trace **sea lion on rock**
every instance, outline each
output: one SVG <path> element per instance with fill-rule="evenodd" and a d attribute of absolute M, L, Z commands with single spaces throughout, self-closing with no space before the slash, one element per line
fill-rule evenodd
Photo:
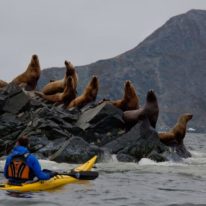
<path fill-rule="evenodd" d="M 41 70 L 39 60 L 37 55 L 32 55 L 32 57 L 30 63 L 27 68 L 25 72 L 19 75 L 11 81 L 14 83 L 20 86 L 25 88 L 25 90 L 32 91 L 30 90 L 35 90 L 38 80 L 40 76 Z"/>
<path fill-rule="evenodd" d="M 159 132 L 159 137 L 161 141 L 162 142 L 166 145 L 170 146 L 173 145 L 179 145 L 183 144 L 183 140 L 185 136 L 186 132 L 186 129 L 188 121 L 192 119 L 193 115 L 190 113 L 185 113 L 180 116 L 177 122 L 174 127 L 167 132 Z"/>
<path fill-rule="evenodd" d="M 77 97 L 68 104 L 67 108 L 78 107 L 80 108 L 93 101 L 95 101 L 98 91 L 99 85 L 98 78 L 95 76 L 94 75 L 88 84 L 85 88 L 82 94 L 83 95 L 81 95 Z"/>
<path fill-rule="evenodd" d="M 55 94 L 56 93 L 63 92 L 65 87 L 68 76 L 71 76 L 73 78 L 74 86 L 74 87 L 76 91 L 78 81 L 78 77 L 74 67 L 71 63 L 72 62 L 65 61 L 66 71 L 64 78 L 60 80 L 53 81 L 53 80 L 48 83 L 48 84 L 43 87 L 42 92 L 47 95 Z"/>
<path fill-rule="evenodd" d="M 149 90 L 147 94 L 146 101 L 143 107 L 140 108 L 135 110 L 125 111 L 123 114 L 123 118 L 126 124 L 130 127 L 131 127 L 136 124 L 139 120 L 141 120 L 146 117 L 148 118 L 151 125 L 154 129 L 156 126 L 156 125 L 159 113 L 159 108 L 157 99 L 155 94 L 153 90 Z"/>
<path fill-rule="evenodd" d="M 70 76 L 67 78 L 66 85 L 63 92 L 62 93 L 58 93 L 51 95 L 45 95 L 44 93 L 40 92 L 36 92 L 34 93 L 46 100 L 50 102 L 57 103 L 64 103 L 66 105 L 72 101 L 74 98 L 75 100 L 76 94 L 76 90 L 74 85 L 74 81 L 72 77 Z"/>
<path fill-rule="evenodd" d="M 2 88 L 8 85 L 8 83 L 2 80 L 0 80 L 0 88 Z"/>
<path fill-rule="evenodd" d="M 130 110 L 134 110 L 139 108 L 139 98 L 136 93 L 135 89 L 131 82 L 132 81 L 127 80 L 125 83 L 124 90 L 124 95 L 122 99 L 116 100 L 108 100 L 104 99 L 98 103 L 101 104 L 103 102 L 107 102 L 112 104 L 123 111 Z"/>

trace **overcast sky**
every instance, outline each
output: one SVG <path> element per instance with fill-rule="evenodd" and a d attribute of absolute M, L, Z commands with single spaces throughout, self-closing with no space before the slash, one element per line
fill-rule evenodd
<path fill-rule="evenodd" d="M 186 12 L 191 9 L 202 9 L 206 10 L 206 0 L 34 0 L 0 0 L 0 79 L 10 81 L 18 74 L 24 71 L 30 61 L 32 54 L 38 54 L 42 69 L 54 66 L 64 66 L 64 60 L 69 60 L 75 65 L 83 65 L 91 63 L 101 59 L 111 58 L 131 49 L 136 46 L 150 34 L 166 22 L 171 17 Z"/>

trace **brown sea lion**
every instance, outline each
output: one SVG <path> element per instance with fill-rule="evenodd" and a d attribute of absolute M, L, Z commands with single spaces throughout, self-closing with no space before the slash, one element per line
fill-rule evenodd
<path fill-rule="evenodd" d="M 98 91 L 99 85 L 98 78 L 95 76 L 94 75 L 88 84 L 85 88 L 82 94 L 83 95 L 81 95 L 77 97 L 68 104 L 67 108 L 78 107 L 80 108 L 93 101 L 95 101 Z"/>
<path fill-rule="evenodd" d="M 63 92 L 65 87 L 68 76 L 71 76 L 73 78 L 74 86 L 74 87 L 76 91 L 78 80 L 78 76 L 73 65 L 72 66 L 71 62 L 65 61 L 66 71 L 64 78 L 60 80 L 53 81 L 53 80 L 48 83 L 48 84 L 43 87 L 42 92 L 47 95 L 55 94 L 56 93 Z"/>
<path fill-rule="evenodd" d="M 64 103 L 66 105 L 72 101 L 74 98 L 75 100 L 76 94 L 76 90 L 74 86 L 74 81 L 72 77 L 70 76 L 67 78 L 66 85 L 63 92 L 62 93 L 58 93 L 50 95 L 45 95 L 44 93 L 40 92 L 36 92 L 34 93 L 46 100 L 50 102 L 57 103 Z"/>
<path fill-rule="evenodd" d="M 123 118 L 125 122 L 128 126 L 132 126 L 138 122 L 138 121 L 144 119 L 142 118 L 148 117 L 150 123 L 153 128 L 157 127 L 156 126 L 157 121 L 159 113 L 159 108 L 157 99 L 155 94 L 153 90 L 149 90 L 146 97 L 146 101 L 143 107 L 139 107 L 141 108 L 135 110 L 125 111 L 123 114 Z"/>
<path fill-rule="evenodd" d="M 31 61 L 27 68 L 25 72 L 19 75 L 11 81 L 18 85 L 25 88 L 25 90 L 31 91 L 29 90 L 35 90 L 38 80 L 40 76 L 41 70 L 39 60 L 37 55 L 32 55 Z"/>
<path fill-rule="evenodd" d="M 167 145 L 179 145 L 183 144 L 183 140 L 185 136 L 186 133 L 186 129 L 188 121 L 192 119 L 193 115 L 190 113 L 185 113 L 180 116 L 177 122 L 174 127 L 167 132 L 159 132 L 159 137 L 161 141 L 162 142 Z"/>
<path fill-rule="evenodd" d="M 0 88 L 2 88 L 8 85 L 8 83 L 2 80 L 0 80 Z"/>
<path fill-rule="evenodd" d="M 104 99 L 98 103 L 101 104 L 103 102 L 107 102 L 112 104 L 123 111 L 130 110 L 134 110 L 139 108 L 139 98 L 136 93 L 135 89 L 131 82 L 132 81 L 127 80 L 125 83 L 124 90 L 124 95 L 122 99 L 116 100 L 108 100 Z"/>

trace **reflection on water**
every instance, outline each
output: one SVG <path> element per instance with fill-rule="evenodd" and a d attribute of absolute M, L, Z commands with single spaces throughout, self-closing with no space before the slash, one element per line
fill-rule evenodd
<path fill-rule="evenodd" d="M 107 163 L 97 164 L 97 169 L 100 174 L 96 180 L 92 181 L 82 181 L 77 184 L 72 184 L 50 191 L 46 191 L 34 193 L 14 193 L 4 191 L 0 191 L 0 206 L 18 206 L 35 205 L 48 206 L 53 205 L 58 206 L 73 205 L 71 206 L 86 205 L 109 205 L 118 206 L 122 205 L 159 206 L 201 206 L 206 205 L 206 189 L 205 185 L 206 179 L 206 134 L 189 134 L 186 138 L 185 143 L 191 151 L 193 157 L 182 161 L 183 162 L 169 162 L 159 163 L 143 158 L 139 164 L 131 163 L 119 163 L 114 159 Z M 61 168 L 63 170 L 70 170 L 74 165 L 62 164 L 46 161 L 42 161 L 43 167 L 51 169 Z M 0 163 L 0 167 L 2 167 L 3 163 Z M 0 176 L 2 181 L 4 176 Z"/>
<path fill-rule="evenodd" d="M 6 195 L 7 195 L 11 197 L 20 198 L 32 198 L 32 193 L 25 193 L 13 191 L 6 191 Z"/>

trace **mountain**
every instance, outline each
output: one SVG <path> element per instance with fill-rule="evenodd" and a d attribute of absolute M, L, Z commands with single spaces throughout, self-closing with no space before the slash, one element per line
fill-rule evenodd
<path fill-rule="evenodd" d="M 205 131 L 206 119 L 206 54 L 206 11 L 202 10 L 191 10 L 184 14 L 176 16 L 170 19 L 161 27 L 154 32 L 136 47 L 122 54 L 110 59 L 103 60 L 84 66 L 77 67 L 79 78 L 79 86 L 78 90 L 80 94 L 82 89 L 86 84 L 91 76 L 94 74 L 98 76 L 100 81 L 100 89 L 98 94 L 98 98 L 108 98 L 115 99 L 120 98 L 123 94 L 124 80 L 131 80 L 135 86 L 140 99 L 140 104 L 143 105 L 146 93 L 149 89 L 153 89 L 156 93 L 159 101 L 160 113 L 158 121 L 158 129 L 172 127 L 176 122 L 179 115 L 186 112 L 191 112 L 194 116 L 192 120 L 188 126 L 197 129 L 196 131 Z M 64 75 L 65 68 L 51 68 L 43 70 L 39 84 L 39 89 L 51 79 L 61 79 Z"/>

